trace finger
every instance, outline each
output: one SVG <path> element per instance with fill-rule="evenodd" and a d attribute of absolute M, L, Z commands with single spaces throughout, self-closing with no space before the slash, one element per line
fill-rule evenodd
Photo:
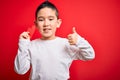
<path fill-rule="evenodd" d="M 72 40 L 68 40 L 68 41 L 71 45 L 73 42 Z"/>
<path fill-rule="evenodd" d="M 30 32 L 27 31 L 27 33 L 30 37 Z"/>
<path fill-rule="evenodd" d="M 74 32 L 72 33 L 77 33 L 75 28 L 74 26 L 72 30 Z"/>
<path fill-rule="evenodd" d="M 27 35 L 23 35 L 23 38 L 26 39 L 30 39 L 30 36 Z"/>
<path fill-rule="evenodd" d="M 68 39 L 72 38 L 72 34 L 69 34 L 68 37 Z"/>
<path fill-rule="evenodd" d="M 69 43 L 73 43 L 73 40 L 68 40 Z"/>
<path fill-rule="evenodd" d="M 70 46 L 71 45 L 72 45 L 76 44 L 72 41 L 69 41 Z"/>
<path fill-rule="evenodd" d="M 23 32 L 20 36 L 21 39 L 29 39 L 30 37 L 29 32 Z"/>

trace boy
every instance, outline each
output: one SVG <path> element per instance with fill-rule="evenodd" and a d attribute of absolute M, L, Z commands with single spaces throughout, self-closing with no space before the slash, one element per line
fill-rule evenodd
<path fill-rule="evenodd" d="M 61 23 L 61 19 L 59 19 L 58 11 L 56 7 L 50 2 L 49 1 L 45 1 L 37 8 L 36 13 L 36 19 L 35 23 L 42 36 L 40 39 L 36 39 L 32 41 L 30 41 L 30 37 L 29 32 L 24 32 L 21 34 L 20 35 L 18 52 L 16 57 L 15 60 L 15 71 L 19 74 L 25 74 L 30 68 L 31 65 L 32 69 L 30 79 L 33 80 L 68 80 L 69 78 L 69 69 L 72 62 L 72 61 L 77 59 L 84 60 L 89 60 L 94 59 L 94 51 L 90 44 L 87 41 L 77 34 L 77 33 L 74 27 L 73 29 L 73 33 L 68 35 L 68 39 L 55 36 L 56 29 L 60 27 Z"/>

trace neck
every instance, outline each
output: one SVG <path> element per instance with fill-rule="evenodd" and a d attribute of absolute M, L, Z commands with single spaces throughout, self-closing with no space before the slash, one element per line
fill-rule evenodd
<path fill-rule="evenodd" d="M 56 38 L 56 36 L 52 37 L 44 37 L 40 38 L 43 40 L 52 40 Z"/>

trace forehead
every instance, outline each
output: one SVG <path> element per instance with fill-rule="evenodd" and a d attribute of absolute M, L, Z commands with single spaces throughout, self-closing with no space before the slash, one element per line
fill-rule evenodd
<path fill-rule="evenodd" d="M 42 8 L 42 9 L 38 11 L 37 17 L 42 17 L 40 16 L 45 17 L 51 16 L 56 17 L 56 11 L 53 9 L 45 7 L 46 8 Z"/>

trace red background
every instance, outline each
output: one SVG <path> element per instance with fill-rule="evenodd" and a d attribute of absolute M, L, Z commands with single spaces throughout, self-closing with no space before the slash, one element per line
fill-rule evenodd
<path fill-rule="evenodd" d="M 119 51 L 120 47 L 119 48 L 120 42 L 119 44 L 120 38 L 119 32 L 120 28 L 120 1 L 118 0 L 49 0 L 52 2 L 58 7 L 60 13 L 60 17 L 63 21 L 61 26 L 57 31 L 57 35 L 63 37 L 67 37 L 68 34 L 72 32 L 72 27 L 74 27 L 75 26 L 78 33 L 90 42 L 90 44 L 94 47 L 96 55 L 95 59 L 91 61 L 86 62 L 78 60 L 73 62 L 72 66 L 70 68 L 70 80 L 120 80 L 120 55 Z M 19 75 L 14 72 L 14 59 L 17 51 L 19 34 L 24 31 L 29 27 L 33 25 L 34 18 L 34 14 L 37 7 L 40 3 L 44 1 L 45 0 L 0 0 L 0 80 L 28 80 L 29 74 L 30 73 L 28 73 L 24 75 Z M 32 39 L 34 39 L 40 36 L 37 31 L 36 31 Z"/>

